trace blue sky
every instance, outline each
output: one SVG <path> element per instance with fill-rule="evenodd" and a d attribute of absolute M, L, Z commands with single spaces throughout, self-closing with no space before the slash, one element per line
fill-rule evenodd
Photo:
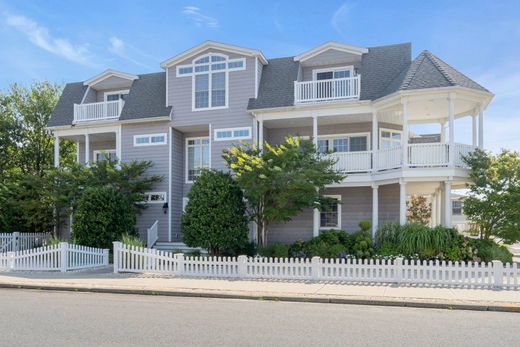
<path fill-rule="evenodd" d="M 108 68 L 134 73 L 160 71 L 159 62 L 208 39 L 259 49 L 269 58 L 294 55 L 329 40 L 368 47 L 403 42 L 412 42 L 414 58 L 422 49 L 427 49 L 488 88 L 496 95 L 485 115 L 485 146 L 494 151 L 504 147 L 520 151 L 520 1 L 359 1 L 205 1 L 94 1 L 0 1 L 0 90 L 6 90 L 10 83 L 16 82 L 28 85 L 33 81 L 46 79 L 61 83 L 84 80 Z M 457 140 L 468 142 L 471 130 L 469 119 L 458 120 L 455 127 Z M 417 131 L 438 131 L 438 129 L 425 127 Z"/>

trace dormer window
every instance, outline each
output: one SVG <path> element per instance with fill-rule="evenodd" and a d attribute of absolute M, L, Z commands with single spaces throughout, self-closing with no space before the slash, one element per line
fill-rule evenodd
<path fill-rule="evenodd" d="M 313 70 L 313 80 L 329 80 L 336 79 L 354 77 L 354 70 L 353 66 L 348 66 L 346 67 L 326 68 Z"/>
<path fill-rule="evenodd" d="M 177 77 L 192 76 L 192 110 L 202 110 L 226 108 L 228 104 L 228 77 L 230 71 L 245 70 L 245 58 L 231 59 L 226 55 L 214 53 L 210 53 L 193 60 L 192 64 L 188 65 L 177 66 Z"/>

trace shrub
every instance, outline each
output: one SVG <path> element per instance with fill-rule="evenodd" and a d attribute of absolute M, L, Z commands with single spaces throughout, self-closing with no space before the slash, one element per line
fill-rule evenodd
<path fill-rule="evenodd" d="M 258 252 L 261 256 L 268 257 L 281 258 L 285 258 L 289 257 L 289 246 L 284 244 L 277 243 L 264 247 L 259 247 Z"/>
<path fill-rule="evenodd" d="M 129 235 L 128 233 L 124 233 L 121 238 L 121 242 L 126 245 L 138 247 L 145 247 L 144 243 L 137 237 L 134 235 Z"/>
<path fill-rule="evenodd" d="M 481 261 L 488 262 L 494 260 L 499 260 L 505 263 L 512 263 L 512 255 L 506 247 L 498 244 L 491 240 L 479 239 L 470 239 L 469 242 L 470 244 L 476 251 L 477 256 L 479 257 Z"/>
<path fill-rule="evenodd" d="M 376 237 L 375 241 L 377 247 L 381 247 L 385 244 L 389 244 L 396 245 L 398 244 L 398 237 L 401 230 L 401 226 L 397 223 L 386 223 L 379 226 L 376 232 Z"/>
<path fill-rule="evenodd" d="M 305 242 L 300 240 L 298 240 L 289 246 L 289 253 L 290 257 L 299 258 L 303 258 L 306 256 L 304 250 Z"/>
<path fill-rule="evenodd" d="M 359 227 L 361 230 L 362 231 L 369 232 L 369 231 L 371 227 L 371 222 L 366 220 L 363 220 L 359 222 Z"/>
<path fill-rule="evenodd" d="M 73 229 L 73 237 L 76 242 L 82 245 L 103 248 L 112 248 L 112 243 L 117 240 L 121 239 L 123 234 L 133 235 L 137 235 L 137 231 L 135 227 L 136 219 L 135 213 L 131 202 L 121 193 L 116 188 L 110 187 L 90 187 L 85 189 L 78 202 L 77 208 L 74 214 L 72 229 Z"/>
<path fill-rule="evenodd" d="M 236 254 L 238 250 L 242 249 L 248 241 L 248 220 L 242 191 L 238 186 L 229 173 L 217 171 L 204 170 L 194 183 L 188 195 L 189 201 L 182 219 L 182 230 L 184 243 L 191 247 L 199 247 L 207 249 L 211 255 L 230 254 Z"/>
<path fill-rule="evenodd" d="M 365 229 L 357 232 L 352 235 L 353 241 L 353 245 L 349 253 L 353 255 L 357 258 L 368 258 L 374 255 L 375 251 L 374 251 L 372 239 L 369 233 Z"/>

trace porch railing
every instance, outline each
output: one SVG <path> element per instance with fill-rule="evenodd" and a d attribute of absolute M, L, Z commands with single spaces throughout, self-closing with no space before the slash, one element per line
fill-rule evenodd
<path fill-rule="evenodd" d="M 330 154 L 331 158 L 336 160 L 336 169 L 340 171 L 347 172 L 366 172 L 372 169 L 371 161 L 372 162 L 372 151 L 360 151 L 358 152 L 338 152 Z"/>
<path fill-rule="evenodd" d="M 360 92 L 360 75 L 352 77 L 333 79 L 308 81 L 300 82 L 294 81 L 294 102 L 298 103 L 324 101 L 347 99 L 355 99 L 359 98 Z"/>
<path fill-rule="evenodd" d="M 423 144 L 412 144 L 408 146 L 408 163 L 410 167 L 433 167 L 444 166 L 448 165 L 449 161 L 449 145 L 442 143 L 425 143 Z"/>
<path fill-rule="evenodd" d="M 115 119 L 119 118 L 122 109 L 125 101 L 121 100 L 112 101 L 91 103 L 81 104 L 74 104 L 74 122 L 92 121 L 99 120 Z"/>

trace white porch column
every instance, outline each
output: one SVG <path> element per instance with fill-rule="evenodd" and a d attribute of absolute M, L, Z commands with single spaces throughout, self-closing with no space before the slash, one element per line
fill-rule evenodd
<path fill-rule="evenodd" d="M 477 114 L 475 113 L 471 115 L 472 119 L 472 144 L 475 148 L 476 147 L 478 143 L 477 130 Z"/>
<path fill-rule="evenodd" d="M 440 225 L 443 223 L 442 216 L 442 198 L 443 194 L 442 193 L 442 189 L 438 189 L 437 191 L 436 208 L 437 215 L 436 217 L 436 221 L 437 221 L 436 225 Z"/>
<path fill-rule="evenodd" d="M 375 238 L 376 233 L 378 225 L 378 220 L 379 212 L 378 205 L 379 207 L 378 196 L 378 185 L 374 184 L 372 186 L 372 238 Z"/>
<path fill-rule="evenodd" d="M 399 199 L 400 205 L 400 214 L 399 223 L 402 225 L 406 224 L 407 220 L 406 213 L 407 213 L 406 196 L 406 182 L 402 180 L 401 179 L 399 183 L 400 187 L 400 201 Z"/>
<path fill-rule="evenodd" d="M 455 95 L 452 93 L 450 93 L 448 99 L 448 110 L 449 132 L 449 166 L 453 166 L 455 162 L 455 158 L 454 157 L 455 153 L 454 140 L 454 101 Z"/>
<path fill-rule="evenodd" d="M 444 226 L 447 227 L 451 227 L 452 225 L 452 216 L 451 195 L 451 181 L 445 181 L 444 184 L 445 189 L 444 190 L 444 213 L 445 211 L 444 220 Z"/>
<path fill-rule="evenodd" d="M 445 128 L 445 120 L 441 120 L 440 123 L 440 142 L 442 143 L 446 143 Z"/>
<path fill-rule="evenodd" d="M 258 122 L 258 147 L 261 151 L 263 149 L 264 141 L 264 130 L 263 121 L 262 117 L 259 117 Z"/>
<path fill-rule="evenodd" d="M 85 164 L 88 165 L 90 161 L 90 145 L 89 134 L 85 134 Z"/>
<path fill-rule="evenodd" d="M 54 138 L 54 165 L 55 167 L 59 167 L 60 163 L 59 162 L 60 155 L 59 148 L 59 136 L 55 135 Z"/>
<path fill-rule="evenodd" d="M 315 115 L 312 117 L 313 121 L 313 142 L 317 150 L 318 142 L 318 119 L 317 115 Z"/>
<path fill-rule="evenodd" d="M 117 130 L 115 134 L 116 136 L 116 156 L 118 161 L 121 162 L 121 127 L 119 127 L 118 132 Z M 169 140 L 171 141 L 171 137 Z"/>
<path fill-rule="evenodd" d="M 320 212 L 316 207 L 313 211 L 313 237 L 319 236 L 320 222 Z"/>
<path fill-rule="evenodd" d="M 431 221 L 430 225 L 431 227 L 435 227 L 438 224 L 437 219 L 437 190 L 434 190 L 436 191 L 432 194 L 431 203 Z"/>
<path fill-rule="evenodd" d="M 402 151 L 402 158 L 403 166 L 404 168 L 408 166 L 408 137 L 409 133 L 408 120 L 408 102 L 407 98 L 403 98 L 401 102 L 402 102 L 403 110 L 402 109 L 403 115 L 403 130 Z"/>
<path fill-rule="evenodd" d="M 483 140 L 484 142 L 483 133 L 483 126 L 484 128 L 483 118 L 484 116 L 482 107 L 479 108 L 478 123 L 478 145 L 479 149 L 483 149 Z"/>
<path fill-rule="evenodd" d="M 80 162 L 80 143 L 78 140 L 76 143 L 76 163 L 79 164 Z"/>
<path fill-rule="evenodd" d="M 378 131 L 378 127 L 377 112 L 373 110 L 372 115 L 372 148 L 371 146 L 372 152 L 372 170 L 376 172 L 376 165 L 377 161 L 376 155 L 377 157 Z"/>

